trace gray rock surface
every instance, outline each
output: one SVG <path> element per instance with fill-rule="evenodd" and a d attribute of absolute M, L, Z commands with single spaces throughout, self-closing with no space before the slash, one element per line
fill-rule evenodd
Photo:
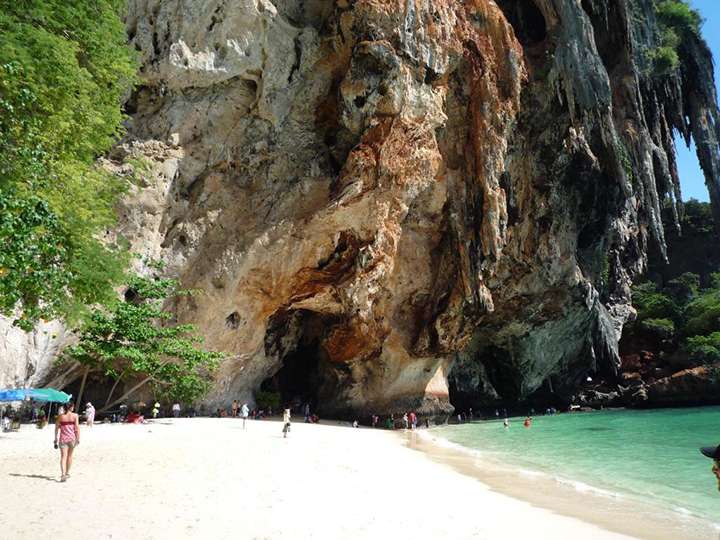
<path fill-rule="evenodd" d="M 614 374 L 619 364 L 617 345 L 624 322 L 634 316 L 629 301 L 631 279 L 645 269 L 648 249 L 665 250 L 660 208 L 665 203 L 677 208 L 679 193 L 671 129 L 703 138 L 699 148 L 710 187 L 718 184 L 717 142 L 706 121 L 717 116 L 710 55 L 697 38 L 684 54 L 695 55 L 692 69 L 656 78 L 644 64 L 660 37 L 650 1 L 506 0 L 497 1 L 301 0 L 130 0 L 127 21 L 129 35 L 140 56 L 142 84 L 128 101 L 129 134 L 105 165 L 121 175 L 133 174 L 140 159 L 142 181 L 120 208 L 120 233 L 143 255 L 165 259 L 168 273 L 204 293 L 173 305 L 178 321 L 196 323 L 212 348 L 229 352 L 206 404 L 225 407 L 232 399 L 251 400 L 259 388 L 280 388 L 284 397 L 315 400 L 323 414 L 345 415 L 417 408 L 423 412 L 450 411 L 450 388 L 457 404 L 476 405 L 523 399 L 540 389 L 570 395 L 588 373 Z"/>

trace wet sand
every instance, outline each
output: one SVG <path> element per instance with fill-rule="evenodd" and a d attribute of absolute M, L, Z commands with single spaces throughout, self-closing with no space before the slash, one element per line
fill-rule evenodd
<path fill-rule="evenodd" d="M 248 421 L 248 430 L 242 430 L 240 419 L 194 419 L 162 420 L 146 425 L 97 425 L 91 430 L 83 429 L 81 445 L 77 449 L 72 475 L 66 483 L 59 483 L 58 451 L 52 450 L 52 427 L 41 430 L 25 425 L 18 433 L 0 434 L 0 537 L 10 539 L 158 539 L 165 538 L 262 539 L 516 539 L 521 538 L 588 539 L 618 539 L 626 537 L 592 523 L 557 513 L 495 491 L 439 456 L 409 449 L 402 435 L 381 430 L 353 429 L 347 426 L 294 424 L 289 438 L 283 440 L 279 421 Z"/>
<path fill-rule="evenodd" d="M 703 540 L 719 540 L 720 534 L 713 525 L 705 521 L 673 512 L 668 512 L 659 507 L 593 490 L 590 486 L 562 483 L 547 475 L 512 467 L 449 443 L 442 438 L 442 427 L 413 433 L 405 433 L 407 447 L 421 452 L 433 461 L 477 480 L 496 492 L 531 503 L 536 506 L 567 516 L 571 516 L 609 531 L 633 537 L 662 540 L 692 539 Z"/>

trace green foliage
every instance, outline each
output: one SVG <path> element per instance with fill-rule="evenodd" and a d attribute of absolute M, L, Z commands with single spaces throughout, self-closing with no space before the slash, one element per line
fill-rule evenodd
<path fill-rule="evenodd" d="M 703 21 L 699 13 L 691 8 L 687 3 L 681 0 L 662 0 L 656 4 L 656 13 L 661 23 L 666 27 L 672 29 L 681 35 L 687 33 L 692 33 L 699 35 L 700 31 L 700 27 Z"/>
<path fill-rule="evenodd" d="M 680 315 L 680 308 L 669 295 L 657 291 L 657 286 L 651 282 L 646 282 L 633 288 L 633 303 L 638 312 L 638 320 L 653 319 L 665 319 L 674 320 Z"/>
<path fill-rule="evenodd" d="M 691 336 L 694 335 L 706 334 L 720 330 L 720 290 L 710 289 L 705 291 L 686 306 L 685 311 L 686 325 L 685 323 L 684 333 Z"/>
<path fill-rule="evenodd" d="M 640 324 L 645 330 L 661 337 L 670 337 L 674 334 L 675 330 L 674 322 L 668 319 L 644 319 Z"/>
<path fill-rule="evenodd" d="M 700 288 L 700 276 L 697 274 L 686 272 L 677 278 L 670 280 L 665 287 L 665 292 L 670 294 L 675 301 L 679 303 L 684 303 L 690 300 L 696 296 Z"/>
<path fill-rule="evenodd" d="M 689 36 L 699 36 L 702 19 L 698 12 L 694 10 L 682 0 L 663 0 L 655 2 L 655 10 L 660 28 L 660 44 L 654 49 L 649 52 L 650 59 L 652 63 L 654 74 L 659 75 L 666 75 L 675 71 L 680 66 L 680 57 L 678 53 L 684 39 L 688 39 Z"/>
<path fill-rule="evenodd" d="M 12 315 L 19 311 L 17 324 L 27 329 L 40 317 L 61 316 L 74 320 L 82 313 L 84 304 L 107 300 L 112 296 L 112 286 L 118 283 L 127 259 L 118 248 L 104 245 L 97 240 L 98 234 L 114 223 L 114 204 L 126 187 L 124 182 L 96 168 L 94 162 L 121 134 L 122 115 L 120 103 L 133 84 L 136 69 L 132 51 L 128 47 L 119 11 L 123 3 L 118 0 L 77 0 L 69 3 L 59 0 L 0 0 L 0 129 L 0 204 L 13 214 L 0 225 L 0 240 L 6 251 L 0 277 L 0 314 Z"/>
<path fill-rule="evenodd" d="M 701 202 L 695 199 L 691 199 L 683 203 L 683 211 L 682 228 L 685 233 L 694 234 L 714 234 L 714 222 L 710 203 L 705 202 Z"/>
<path fill-rule="evenodd" d="M 255 400 L 259 408 L 264 409 L 270 407 L 277 410 L 280 406 L 281 398 L 280 394 L 276 392 L 264 391 L 257 391 L 255 394 Z"/>
<path fill-rule="evenodd" d="M 169 400 L 177 400 L 189 403 L 203 396 L 209 389 L 213 374 L 223 354 L 204 350 L 200 345 L 203 341 L 196 334 L 194 326 L 189 324 L 173 325 L 167 324 L 173 315 L 162 307 L 166 299 L 187 293 L 179 289 L 176 280 L 160 279 L 151 279 L 135 276 L 127 282 L 126 301 L 116 300 L 104 308 L 96 308 L 78 332 L 79 342 L 65 351 L 65 359 L 72 359 L 116 379 L 147 379 L 156 394 Z"/>
<path fill-rule="evenodd" d="M 142 186 L 146 185 L 146 179 L 151 171 L 151 166 L 146 159 L 139 157 L 129 157 L 124 161 L 132 166 L 132 179 L 134 184 L 138 186 Z"/>
<path fill-rule="evenodd" d="M 665 39 L 662 40 L 663 45 L 660 46 L 654 49 L 650 52 L 650 58 L 653 68 L 654 73 L 657 75 L 666 75 L 675 71 L 680 66 L 680 60 L 675 46 L 665 44 L 667 43 Z"/>
<path fill-rule="evenodd" d="M 688 356 L 696 362 L 709 363 L 720 362 L 720 275 L 713 275 L 712 285 L 706 289 L 700 289 L 699 277 L 695 274 L 686 273 L 670 281 L 663 290 L 659 291 L 654 283 L 648 282 L 639 285 L 633 289 L 633 302 L 638 311 L 638 327 L 653 337 L 664 339 L 676 336 L 685 340 L 681 344 Z"/>
<path fill-rule="evenodd" d="M 720 361 L 720 332 L 715 332 L 706 336 L 696 336 L 688 338 L 686 345 L 686 349 L 692 359 L 705 363 L 714 363 Z"/>

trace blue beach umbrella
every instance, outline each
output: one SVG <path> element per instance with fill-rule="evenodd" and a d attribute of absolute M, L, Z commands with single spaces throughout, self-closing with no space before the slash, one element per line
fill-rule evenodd
<path fill-rule="evenodd" d="M 25 400 L 27 394 L 25 389 L 0 389 L 0 402 L 10 402 L 21 401 Z"/>

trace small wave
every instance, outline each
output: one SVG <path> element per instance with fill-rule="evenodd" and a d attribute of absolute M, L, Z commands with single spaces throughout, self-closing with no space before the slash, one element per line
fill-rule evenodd
<path fill-rule="evenodd" d="M 481 451 L 456 443 L 450 441 L 441 437 L 435 436 L 433 434 L 426 431 L 417 431 L 419 438 L 423 439 L 436 445 L 437 446 L 458 451 L 464 454 L 470 455 L 474 457 L 480 457 L 484 454 Z"/>
<path fill-rule="evenodd" d="M 625 498 L 623 494 L 594 486 L 581 481 L 564 478 L 556 475 L 554 478 L 557 483 L 569 486 L 581 493 L 590 493 L 615 499 L 620 499 Z"/>

